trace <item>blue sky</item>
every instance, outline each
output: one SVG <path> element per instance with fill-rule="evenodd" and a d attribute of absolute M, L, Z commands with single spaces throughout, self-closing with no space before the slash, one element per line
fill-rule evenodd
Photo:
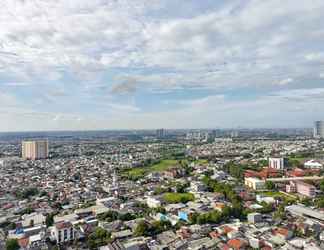
<path fill-rule="evenodd" d="M 324 119 L 324 28 L 323 24 L 324 1 L 266 0 L 227 1 L 203 0 L 68 0 L 2 0 L 0 5 L 0 131 L 106 129 L 196 128 L 275 127 L 311 127 L 314 120 Z"/>

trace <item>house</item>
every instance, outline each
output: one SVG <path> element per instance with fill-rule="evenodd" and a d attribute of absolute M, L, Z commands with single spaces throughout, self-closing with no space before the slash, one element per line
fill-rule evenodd
<path fill-rule="evenodd" d="M 201 182 L 195 181 L 193 182 L 191 182 L 190 187 L 191 191 L 194 192 L 202 192 L 206 190 L 206 186 Z"/>
<path fill-rule="evenodd" d="M 319 162 L 315 160 L 308 160 L 310 161 L 306 161 L 304 164 L 305 169 L 306 168 L 315 169 L 322 169 L 323 165 Z"/>
<path fill-rule="evenodd" d="M 46 218 L 43 214 L 39 213 L 32 213 L 30 214 L 26 214 L 22 216 L 22 226 L 24 227 L 28 227 L 36 225 L 45 224 Z"/>
<path fill-rule="evenodd" d="M 277 227 L 274 231 L 274 234 L 277 236 L 281 237 L 282 239 L 287 240 L 291 239 L 293 236 L 293 232 L 290 230 L 286 228 L 280 227 L 278 229 Z"/>
<path fill-rule="evenodd" d="M 62 221 L 55 224 L 53 230 L 52 234 L 55 238 L 57 243 L 59 244 L 65 242 L 71 241 L 74 240 L 75 236 L 73 226 L 71 222 L 66 221 Z"/>
<path fill-rule="evenodd" d="M 156 208 L 160 207 L 162 203 L 161 200 L 158 199 L 153 197 L 148 197 L 146 201 L 147 204 L 149 208 Z"/>
<path fill-rule="evenodd" d="M 131 230 L 127 229 L 128 230 L 125 230 L 117 232 L 113 232 L 111 235 L 112 238 L 115 239 L 124 239 L 132 236 L 133 234 Z"/>
<path fill-rule="evenodd" d="M 256 223 L 262 222 L 262 215 L 259 213 L 249 213 L 247 217 L 248 218 L 248 222 L 251 223 L 255 224 Z"/>
<path fill-rule="evenodd" d="M 178 238 L 178 237 L 173 231 L 169 230 L 170 231 L 166 231 L 161 233 L 156 236 L 157 240 L 162 244 L 168 245 L 177 240 Z"/>
<path fill-rule="evenodd" d="M 248 243 L 245 239 L 239 238 L 234 238 L 236 239 L 232 239 L 227 242 L 227 245 L 231 248 L 235 250 L 242 250 L 247 248 L 249 244 Z"/>
<path fill-rule="evenodd" d="M 247 177 L 249 178 L 245 178 L 244 181 L 245 185 L 250 188 L 254 190 L 260 190 L 265 189 L 265 181 L 263 180 L 257 179 L 259 178 Z"/>

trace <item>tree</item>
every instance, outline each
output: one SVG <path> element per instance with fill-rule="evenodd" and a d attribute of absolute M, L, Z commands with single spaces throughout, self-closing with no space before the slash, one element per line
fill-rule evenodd
<path fill-rule="evenodd" d="M 17 239 L 8 239 L 6 242 L 6 246 L 5 244 L 6 250 L 16 250 L 20 249 L 20 247 L 18 243 Z"/>
<path fill-rule="evenodd" d="M 111 239 L 111 235 L 109 232 L 102 228 L 98 227 L 99 228 L 96 228 L 94 232 L 89 235 L 87 242 L 89 248 L 92 249 L 96 249 L 101 246 L 106 245 Z"/>
<path fill-rule="evenodd" d="M 321 180 L 320 185 L 320 189 L 323 193 L 324 191 L 324 180 Z"/>
<path fill-rule="evenodd" d="M 271 190 L 275 189 L 276 186 L 275 185 L 272 181 L 266 181 L 265 186 L 266 184 L 266 188 L 269 190 Z"/>
<path fill-rule="evenodd" d="M 40 191 L 36 188 L 32 187 L 33 188 L 24 189 L 26 190 L 20 191 L 20 190 L 16 192 L 16 194 L 17 198 L 22 199 L 28 199 L 29 197 L 37 195 L 39 192 Z"/>
<path fill-rule="evenodd" d="M 134 233 L 134 235 L 138 237 L 139 236 L 145 236 L 149 234 L 149 228 L 148 224 L 144 221 L 140 221 L 136 227 Z"/>
<path fill-rule="evenodd" d="M 46 216 L 46 221 L 45 222 L 47 227 L 49 227 L 53 225 L 54 221 L 54 219 L 55 213 L 51 213 Z"/>
<path fill-rule="evenodd" d="M 322 197 L 318 199 L 317 198 L 316 203 L 315 201 L 317 207 L 320 208 L 324 208 L 324 197 Z"/>
<path fill-rule="evenodd" d="M 277 219 L 284 219 L 285 217 L 285 205 L 283 204 L 282 203 L 274 213 L 274 216 L 273 217 Z"/>

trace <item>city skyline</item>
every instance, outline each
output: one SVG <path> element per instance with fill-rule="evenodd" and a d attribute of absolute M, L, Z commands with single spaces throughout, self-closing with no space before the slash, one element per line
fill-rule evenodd
<path fill-rule="evenodd" d="M 189 1 L 123 0 L 115 1 L 103 0 L 87 1 L 83 0 L 59 1 L 33 1 L 6 0 L 1 2 L 0 17 L 0 131 L 108 130 L 125 129 L 239 128 L 312 128 L 314 121 L 324 120 L 324 115 L 321 108 L 324 104 L 324 28 L 321 23 L 324 1 L 280 1 L 276 0 L 266 1 Z"/>

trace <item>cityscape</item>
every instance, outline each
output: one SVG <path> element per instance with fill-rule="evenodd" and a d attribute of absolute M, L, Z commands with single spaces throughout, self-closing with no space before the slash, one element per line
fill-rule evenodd
<path fill-rule="evenodd" d="M 0 163 L 0 226 L 1 246 L 5 248 L 34 249 L 181 249 L 324 249 L 324 178 L 323 174 L 324 154 L 324 121 L 315 121 L 313 129 L 257 130 L 234 129 L 194 130 L 174 130 L 162 129 L 142 131 L 117 131 L 0 133 Z"/>
<path fill-rule="evenodd" d="M 324 0 L 54 0 L 0 0 L 0 250 L 324 250 L 324 84 Z"/>

